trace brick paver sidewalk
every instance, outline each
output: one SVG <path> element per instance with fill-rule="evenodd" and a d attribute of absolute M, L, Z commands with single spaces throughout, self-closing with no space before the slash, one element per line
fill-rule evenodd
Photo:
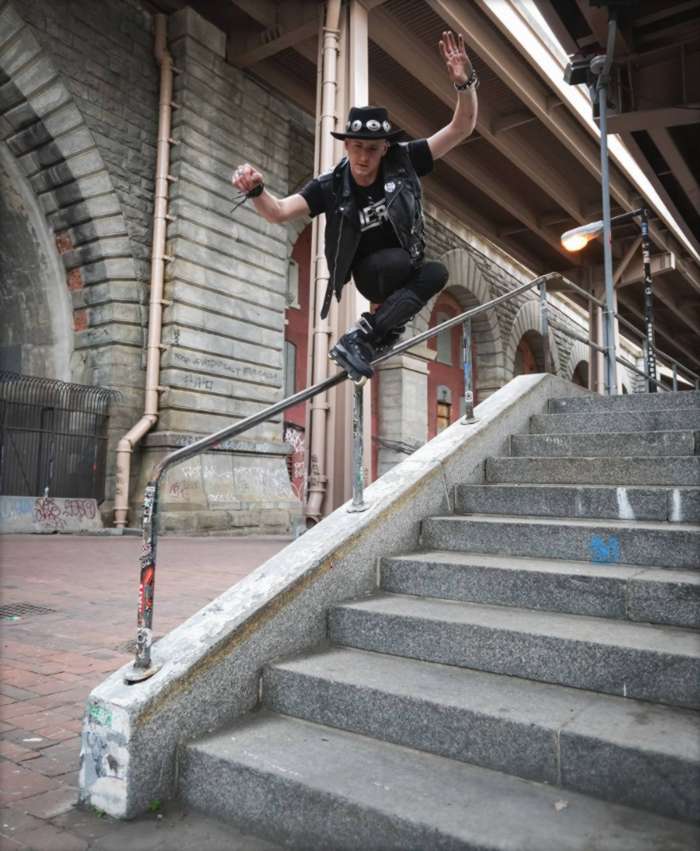
<path fill-rule="evenodd" d="M 124 825 L 75 809 L 81 722 L 86 696 L 106 675 L 134 657 L 130 649 L 134 639 L 141 539 L 130 537 L 38 536 L 0 536 L 2 605 L 23 604 L 47 608 L 53 612 L 3 619 L 0 689 L 0 848 L 66 851 L 103 848 L 128 849 L 135 840 L 139 848 L 218 848 L 225 835 L 227 848 L 269 848 L 253 840 L 240 845 L 214 823 L 192 816 L 188 821 L 190 836 L 180 823 L 171 843 L 164 842 L 163 827 L 187 818 L 177 807 L 152 815 L 141 827 L 152 832 L 154 844 L 149 845 L 135 823 Z M 154 631 L 156 638 L 170 630 L 282 548 L 288 538 L 187 538 L 165 537 L 160 540 L 156 581 Z"/>

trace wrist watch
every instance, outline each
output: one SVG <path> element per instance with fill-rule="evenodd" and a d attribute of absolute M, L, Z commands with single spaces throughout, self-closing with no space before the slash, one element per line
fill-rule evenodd
<path fill-rule="evenodd" d="M 455 82 L 453 83 L 454 87 L 457 91 L 464 91 L 470 88 L 474 87 L 474 88 L 478 87 L 479 82 L 477 73 L 473 65 L 471 71 L 467 79 L 464 83 L 459 84 Z"/>

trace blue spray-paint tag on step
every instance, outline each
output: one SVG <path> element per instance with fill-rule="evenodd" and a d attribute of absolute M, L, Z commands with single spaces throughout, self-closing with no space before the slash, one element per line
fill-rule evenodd
<path fill-rule="evenodd" d="M 596 563 L 613 564 L 620 562 L 620 546 L 619 539 L 615 536 L 609 536 L 607 540 L 599 536 L 592 536 L 590 545 L 591 553 L 591 562 Z"/>

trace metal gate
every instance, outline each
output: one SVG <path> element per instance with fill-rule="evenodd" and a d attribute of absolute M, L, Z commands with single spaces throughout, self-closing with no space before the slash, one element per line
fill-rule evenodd
<path fill-rule="evenodd" d="M 99 502 L 104 499 L 104 492 L 109 404 L 118 394 L 109 389 L 82 385 L 0 371 L 0 494 L 18 496 L 41 496 L 49 493 L 52 497 L 93 498 Z"/>

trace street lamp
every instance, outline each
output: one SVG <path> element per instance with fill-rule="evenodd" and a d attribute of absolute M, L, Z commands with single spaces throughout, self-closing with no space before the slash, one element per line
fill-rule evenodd
<path fill-rule="evenodd" d="M 603 221 L 601 220 L 566 231 L 561 235 L 560 239 L 563 246 L 566 250 L 573 252 L 581 250 L 600 233 L 603 231 Z"/>
<path fill-rule="evenodd" d="M 602 221 L 604 256 L 604 273 L 606 302 L 604 328 L 604 346 L 606 353 L 606 389 L 609 396 L 617 393 L 613 306 L 614 293 L 612 277 L 612 259 L 610 225 L 609 171 L 607 141 L 607 94 L 617 29 L 617 17 L 619 8 L 629 4 L 630 0 L 605 0 L 608 10 L 608 28 L 606 50 L 606 54 L 594 56 L 590 61 L 583 57 L 576 57 L 567 65 L 564 75 L 565 82 L 575 86 L 584 83 L 588 85 L 594 104 L 597 102 L 600 127 L 600 144 L 602 203 L 603 217 Z M 587 243 L 581 241 L 588 235 L 583 233 L 577 242 L 581 248 Z"/>
<path fill-rule="evenodd" d="M 613 217 L 609 221 L 610 230 L 614 226 L 639 219 L 643 265 L 644 285 L 645 358 L 649 392 L 657 392 L 655 350 L 653 320 L 653 297 L 650 253 L 651 245 L 649 236 L 648 213 L 646 208 L 639 209 Z M 601 220 L 571 229 L 562 234 L 560 240 L 565 249 L 572 252 L 580 250 L 605 230 L 605 222 Z M 609 327 L 606 321 L 607 334 L 606 339 L 606 360 L 609 377 L 611 365 L 614 373 L 615 360 L 614 349 L 611 357 L 608 344 L 613 334 L 612 321 L 614 321 L 614 313 L 611 300 L 606 299 L 607 320 L 612 320 Z"/>

